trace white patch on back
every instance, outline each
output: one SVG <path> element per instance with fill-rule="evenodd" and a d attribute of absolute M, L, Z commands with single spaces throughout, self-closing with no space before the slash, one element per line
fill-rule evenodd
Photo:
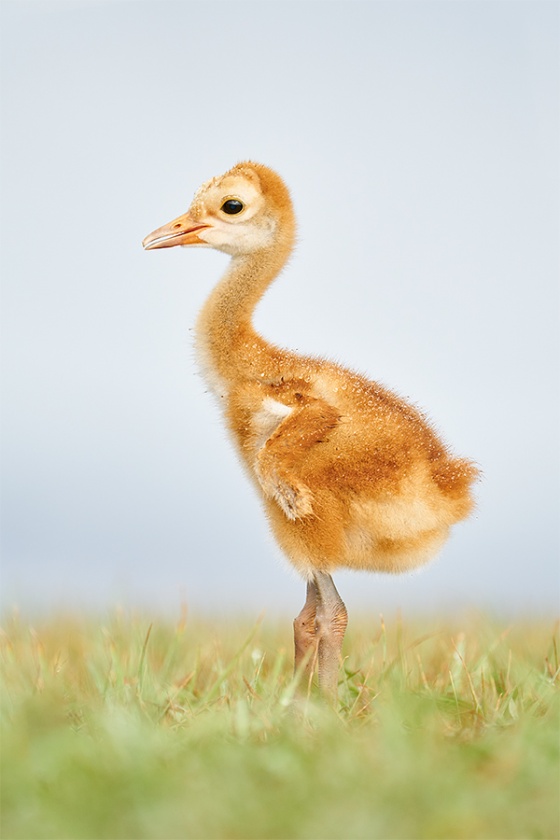
<path fill-rule="evenodd" d="M 253 430 L 255 438 L 255 447 L 257 451 L 263 446 L 285 418 L 292 414 L 293 408 L 282 403 L 270 397 L 266 397 L 263 401 L 260 409 L 253 415 L 252 422 Z"/>

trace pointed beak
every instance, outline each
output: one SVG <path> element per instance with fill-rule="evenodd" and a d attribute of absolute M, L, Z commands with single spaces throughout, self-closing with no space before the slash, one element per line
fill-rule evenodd
<path fill-rule="evenodd" d="M 194 219 L 187 213 L 157 229 L 144 238 L 142 244 L 144 249 L 148 250 L 152 249 L 172 247 L 179 245 L 186 245 L 207 244 L 197 236 L 199 232 L 210 227 L 210 225 L 202 224 Z"/>

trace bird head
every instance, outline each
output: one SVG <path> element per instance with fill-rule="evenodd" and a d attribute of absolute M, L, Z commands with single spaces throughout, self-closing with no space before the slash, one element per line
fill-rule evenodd
<path fill-rule="evenodd" d="M 147 250 L 171 247 L 178 245 L 189 246 L 195 245 L 214 248 L 234 256 L 247 255 L 274 245 L 282 238 L 291 246 L 295 228 L 292 206 L 289 193 L 281 178 L 272 170 L 260 164 L 247 162 L 237 165 L 223 175 L 212 179 L 201 186 L 196 193 L 189 209 L 186 213 L 152 232 L 143 241 L 143 247 Z"/>

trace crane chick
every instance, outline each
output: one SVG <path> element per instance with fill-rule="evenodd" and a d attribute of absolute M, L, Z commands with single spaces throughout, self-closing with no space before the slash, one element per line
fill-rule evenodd
<path fill-rule="evenodd" d="M 294 623 L 295 667 L 310 680 L 317 662 L 320 687 L 330 696 L 336 696 L 341 649 L 348 614 L 330 574 L 340 568 L 402 573 L 428 562 L 441 549 L 453 524 L 467 517 L 473 506 L 470 488 L 478 473 L 472 461 L 452 456 L 424 417 L 417 409 L 381 385 L 330 361 L 300 355 L 270 344 L 253 328 L 252 315 L 259 300 L 285 264 L 294 246 L 295 220 L 289 192 L 279 175 L 261 163 L 243 162 L 199 188 L 187 213 L 149 234 L 142 244 L 148 250 L 184 245 L 215 248 L 232 256 L 227 270 L 210 295 L 197 320 L 196 339 L 200 366 L 211 389 L 221 398 L 225 421 L 248 473 L 262 499 L 270 526 L 284 554 L 307 582 L 307 601 Z"/>

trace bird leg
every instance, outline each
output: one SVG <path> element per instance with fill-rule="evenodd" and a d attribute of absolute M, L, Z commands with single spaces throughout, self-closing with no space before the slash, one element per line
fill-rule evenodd
<path fill-rule="evenodd" d="M 338 688 L 338 677 L 342 646 L 344 636 L 348 620 L 347 610 L 338 592 L 330 575 L 323 572 L 315 572 L 314 577 L 317 593 L 315 628 L 315 634 L 318 641 L 318 657 L 319 685 L 322 691 L 332 700 L 336 700 Z"/>
<path fill-rule="evenodd" d="M 309 685 L 312 679 L 318 655 L 315 627 L 316 623 L 317 591 L 316 583 L 312 580 L 307 582 L 307 595 L 305 603 L 301 611 L 294 620 L 295 666 L 294 671 L 297 676 L 300 672 L 305 679 L 305 685 Z"/>

